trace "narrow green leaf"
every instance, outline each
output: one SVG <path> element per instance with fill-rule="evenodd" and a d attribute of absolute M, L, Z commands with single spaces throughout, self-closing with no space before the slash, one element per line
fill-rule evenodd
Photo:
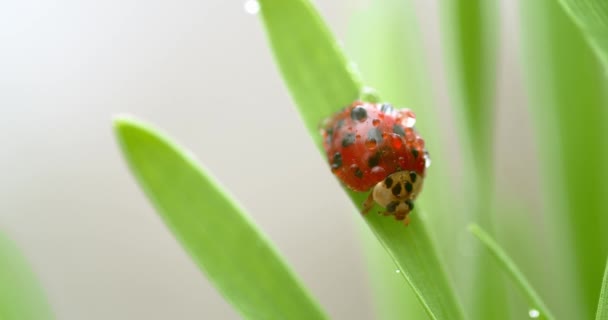
<path fill-rule="evenodd" d="M 554 266 L 544 273 L 552 279 L 560 279 L 563 290 L 555 290 L 551 287 L 539 288 L 558 314 L 567 319 L 591 319 L 595 312 L 599 293 L 597 285 L 601 281 L 606 257 L 608 253 L 608 220 L 606 216 L 606 192 L 608 188 L 608 146 L 605 141 L 608 128 L 608 86 L 604 70 L 579 29 L 556 0 L 520 0 L 522 22 L 523 58 L 530 112 L 533 120 L 540 163 L 539 167 L 543 184 L 544 218 L 548 230 L 547 243 L 554 244 L 541 263 Z"/>
<path fill-rule="evenodd" d="M 300 113 L 303 118 L 305 124 L 310 132 L 318 133 L 322 120 L 339 108 L 345 106 L 356 99 L 360 94 L 362 85 L 353 65 L 349 64 L 338 45 L 334 40 L 323 21 L 308 1 L 298 0 L 261 0 L 261 13 L 276 61 L 280 68 L 285 81 L 297 105 L 306 109 Z M 329 110 L 326 106 L 333 106 Z"/>
<path fill-rule="evenodd" d="M 319 127 L 323 120 L 356 99 L 361 91 L 361 82 L 352 71 L 352 65 L 346 59 L 320 17 L 307 0 L 261 0 L 261 12 L 277 62 L 305 123 L 318 148 L 322 149 Z M 411 286 L 430 317 L 434 319 L 462 319 L 462 312 L 440 262 L 424 224 L 414 212 L 412 223 L 409 228 L 391 219 L 379 216 L 375 211 L 364 217 L 369 226 L 395 262 L 400 272 Z M 349 195 L 357 207 L 361 207 L 366 194 L 348 191 Z"/>
<path fill-rule="evenodd" d="M 217 182 L 185 151 L 173 144 L 170 140 L 146 125 L 134 120 L 118 119 L 115 123 L 116 134 L 132 171 L 160 215 L 199 267 L 227 300 L 247 319 L 325 319 L 325 316 L 265 237 L 248 218 L 245 212 Z"/>
<path fill-rule="evenodd" d="M 597 308 L 596 320 L 608 320 L 608 263 L 607 263 L 604 274 L 601 291 Z"/>
<path fill-rule="evenodd" d="M 499 22 L 498 7 L 498 1 L 492 0 L 441 0 L 441 5 L 443 37 L 445 44 L 447 73 L 452 100 L 457 107 L 457 113 L 462 121 L 461 129 L 464 137 L 474 148 L 475 157 L 472 158 L 477 166 L 491 167 L 490 161 L 493 132 L 494 101 L 496 77 L 496 50 L 498 42 L 497 29 Z"/>
<path fill-rule="evenodd" d="M 498 12 L 498 1 L 494 0 L 440 0 L 443 39 L 445 44 L 446 71 L 452 104 L 456 107 L 457 128 L 460 132 L 460 148 L 464 158 L 462 170 L 467 179 L 462 183 L 465 190 L 464 207 L 471 211 L 467 215 L 490 231 L 494 231 L 492 200 L 494 196 L 493 148 L 494 130 L 496 67 L 498 40 L 498 28 L 500 16 Z M 473 284 L 465 296 L 466 306 L 471 309 L 473 318 L 484 319 L 494 318 L 498 309 L 506 309 L 505 304 L 506 299 L 505 288 L 495 270 L 484 268 L 490 258 L 482 251 L 472 259 L 470 268 L 462 271 L 465 278 L 473 277 Z"/>
<path fill-rule="evenodd" d="M 45 320 L 54 318 L 52 311 L 44 295 L 43 290 L 29 266 L 27 262 L 15 244 L 3 234 L 0 232 L 0 319 L 5 320 Z"/>
<path fill-rule="evenodd" d="M 560 2 L 566 10 L 579 26 L 602 62 L 608 73 L 608 1 L 604 0 L 560 0 Z"/>
<path fill-rule="evenodd" d="M 485 232 L 478 226 L 473 224 L 469 228 L 470 232 L 480 241 L 491 254 L 502 268 L 512 279 L 519 287 L 530 303 L 531 311 L 531 316 L 540 319 L 554 319 L 554 317 L 550 311 L 546 306 L 540 297 L 523 274 L 502 248 L 492 239 L 490 235 Z M 538 314 L 534 313 L 538 310 Z"/>

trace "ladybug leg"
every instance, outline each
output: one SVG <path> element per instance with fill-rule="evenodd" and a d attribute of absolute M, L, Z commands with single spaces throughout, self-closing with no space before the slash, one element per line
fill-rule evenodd
<path fill-rule="evenodd" d="M 407 215 L 406 216 L 404 220 L 404 223 L 406 227 L 410 224 L 410 219 L 409 214 Z"/>
<path fill-rule="evenodd" d="M 363 206 L 362 214 L 366 214 L 372 209 L 374 205 L 373 192 L 370 192 L 366 200 L 364 201 Z"/>
<path fill-rule="evenodd" d="M 410 218 L 409 215 L 410 211 L 408 210 L 398 210 L 400 211 L 396 211 L 394 215 L 396 220 L 403 221 L 406 227 L 407 226 L 408 226 L 410 222 Z"/>

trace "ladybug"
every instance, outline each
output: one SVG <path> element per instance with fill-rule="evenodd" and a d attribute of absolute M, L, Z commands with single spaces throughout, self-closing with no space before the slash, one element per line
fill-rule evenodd
<path fill-rule="evenodd" d="M 414 128 L 415 116 L 410 109 L 395 109 L 390 104 L 356 101 L 326 120 L 322 126 L 323 144 L 332 171 L 343 184 L 356 192 L 366 192 L 372 189 L 363 205 L 363 214 L 369 212 L 375 203 L 386 209 L 382 214 L 392 216 L 408 225 L 410 212 L 414 207 L 414 201 L 421 191 L 427 167 L 430 165 L 430 159 L 423 140 Z"/>

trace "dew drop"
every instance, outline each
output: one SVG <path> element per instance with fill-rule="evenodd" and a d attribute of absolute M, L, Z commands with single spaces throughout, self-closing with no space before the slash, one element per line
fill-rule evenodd
<path fill-rule="evenodd" d="M 370 140 L 366 140 L 365 144 L 368 149 L 373 150 L 375 147 L 376 149 L 377 143 L 375 139 L 368 139 Z"/>
<path fill-rule="evenodd" d="M 397 150 L 402 148 L 403 147 L 403 143 L 401 139 L 392 139 L 392 147 Z"/>
<path fill-rule="evenodd" d="M 373 88 L 369 87 L 365 87 L 361 90 L 360 94 L 359 99 L 366 102 L 375 103 L 379 102 L 379 95 L 377 91 Z"/>
<path fill-rule="evenodd" d="M 430 167 L 431 163 L 431 160 L 429 155 L 426 151 L 424 155 L 425 166 L 426 168 Z"/>
<path fill-rule="evenodd" d="M 529 317 L 534 319 L 539 318 L 540 314 L 540 312 L 538 310 L 534 309 L 530 309 L 528 313 Z"/>
<path fill-rule="evenodd" d="M 373 126 L 378 126 L 380 124 L 380 120 L 378 119 L 374 119 L 372 122 Z"/>
<path fill-rule="evenodd" d="M 414 126 L 416 122 L 416 118 L 412 117 L 405 116 L 401 121 L 401 124 L 405 127 L 409 128 L 414 127 Z"/>
<path fill-rule="evenodd" d="M 384 168 L 383 168 L 379 166 L 376 166 L 372 168 L 371 171 L 372 174 L 381 174 L 385 172 Z"/>
<path fill-rule="evenodd" d="M 400 273 L 400 270 L 398 269 L 394 271 L 397 273 Z"/>
<path fill-rule="evenodd" d="M 260 5 L 258 1 L 256 0 L 247 0 L 244 4 L 244 8 L 247 14 L 256 15 L 260 10 Z"/>

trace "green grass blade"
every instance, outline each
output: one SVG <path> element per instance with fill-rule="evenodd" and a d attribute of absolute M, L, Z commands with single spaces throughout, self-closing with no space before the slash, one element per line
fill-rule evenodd
<path fill-rule="evenodd" d="M 475 148 L 475 159 L 478 165 L 488 165 L 491 150 L 494 107 L 493 102 L 495 92 L 496 58 L 498 15 L 497 5 L 499 1 L 489 0 L 441 0 L 441 5 L 443 37 L 445 44 L 447 72 L 453 100 L 458 109 L 460 117 L 464 122 L 462 128 L 466 137 Z"/>
<path fill-rule="evenodd" d="M 490 235 L 485 232 L 477 225 L 471 225 L 469 228 L 470 232 L 481 242 L 502 268 L 512 279 L 519 287 L 528 300 L 531 308 L 539 312 L 538 316 L 535 318 L 551 320 L 555 318 L 537 293 L 523 274 L 503 249 L 492 239 Z"/>
<path fill-rule="evenodd" d="M 260 0 L 262 17 L 278 64 L 305 123 L 318 148 L 322 150 L 319 126 L 323 120 L 356 99 L 361 91 L 361 82 L 352 71 L 351 65 L 345 57 L 320 17 L 308 1 L 300 0 Z M 462 319 L 462 312 L 425 227 L 415 212 L 411 226 L 407 228 L 399 223 L 371 212 L 365 219 L 374 233 L 387 250 L 405 278 L 416 293 L 428 314 L 432 319 Z M 356 207 L 360 208 L 366 195 L 362 193 L 348 192 Z"/>
<path fill-rule="evenodd" d="M 322 119 L 330 115 L 339 107 L 343 107 L 356 99 L 359 95 L 362 85 L 352 65 L 350 65 L 320 17 L 308 1 L 298 0 L 260 0 L 261 13 L 276 61 L 280 68 L 286 83 L 297 105 L 307 109 L 300 113 L 309 131 L 317 133 L 320 127 Z M 327 106 L 334 106 L 329 110 Z"/>
<path fill-rule="evenodd" d="M 39 320 L 54 319 L 52 311 L 44 295 L 44 293 L 33 272 L 15 244 L 0 232 L 0 319 L 5 320 Z"/>
<path fill-rule="evenodd" d="M 608 263 L 607 263 L 604 274 L 601 291 L 599 299 L 599 302 L 597 307 L 596 320 L 608 320 Z"/>
<path fill-rule="evenodd" d="M 601 281 L 608 249 L 608 241 L 605 192 L 608 188 L 608 146 L 605 141 L 608 128 L 608 87 L 603 69 L 593 51 L 585 40 L 580 30 L 556 0 L 520 0 L 522 18 L 524 65 L 529 104 L 535 130 L 540 162 L 539 166 L 543 184 L 544 220 L 549 231 L 548 242 L 553 244 L 552 252 L 546 254 L 543 263 L 553 267 L 545 273 L 554 279 L 560 279 L 562 290 L 539 288 L 557 314 L 568 319 L 591 319 L 595 312 L 599 294 L 598 285 Z"/>
<path fill-rule="evenodd" d="M 491 232 L 494 232 L 492 216 L 494 216 L 492 203 L 494 186 L 493 155 L 494 122 L 497 48 L 498 44 L 498 26 L 499 22 L 498 1 L 494 0 L 440 0 L 443 38 L 445 44 L 446 70 L 450 92 L 450 97 L 456 112 L 464 161 L 463 174 L 467 178 L 463 183 L 465 190 L 464 207 L 469 209 L 473 220 Z M 487 319 L 495 317 L 496 309 L 504 309 L 506 299 L 505 290 L 500 277 L 495 275 L 495 270 L 484 268 L 490 258 L 482 251 L 472 260 L 470 270 L 462 270 L 465 277 L 473 277 L 473 284 L 465 297 L 466 306 L 471 309 L 474 318 Z"/>
<path fill-rule="evenodd" d="M 606 71 L 608 72 L 608 1 L 604 0 L 560 0 L 560 2 L 566 10 L 580 27 L 602 62 Z"/>
<path fill-rule="evenodd" d="M 132 171 L 160 215 L 199 267 L 227 300 L 247 319 L 326 319 L 324 314 L 312 299 L 263 235 L 248 218 L 244 211 L 231 197 L 190 155 L 153 129 L 137 121 L 119 118 L 115 123 L 116 134 Z"/>

